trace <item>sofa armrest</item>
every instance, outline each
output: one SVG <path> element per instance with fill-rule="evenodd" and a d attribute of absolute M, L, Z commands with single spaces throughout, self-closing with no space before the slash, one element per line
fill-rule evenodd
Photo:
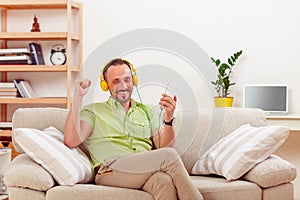
<path fill-rule="evenodd" d="M 40 165 L 34 162 L 28 155 L 24 154 L 19 154 L 12 162 L 10 168 L 5 174 L 4 179 L 5 185 L 8 187 L 17 187 L 30 188 L 36 190 L 42 191 L 46 191 L 54 186 L 55 182 L 51 175 Z"/>
<path fill-rule="evenodd" d="M 14 133 L 14 129 L 19 128 L 33 128 L 37 129 L 42 130 L 49 127 L 50 126 L 52 126 L 58 129 L 63 133 L 65 121 L 67 117 L 68 113 L 68 109 L 59 108 L 51 107 L 42 107 L 40 108 L 18 108 L 14 113 L 12 119 L 13 133 Z M 15 141 L 14 138 L 14 134 L 12 136 L 12 140 L 15 150 L 20 153 L 24 153 L 24 152 L 18 145 Z"/>
<path fill-rule="evenodd" d="M 255 183 L 261 187 L 264 188 L 270 187 L 293 181 L 296 177 L 296 167 L 292 164 L 285 160 L 275 155 L 271 155 L 271 156 L 262 162 L 253 167 L 250 171 L 241 178 L 242 179 Z"/>

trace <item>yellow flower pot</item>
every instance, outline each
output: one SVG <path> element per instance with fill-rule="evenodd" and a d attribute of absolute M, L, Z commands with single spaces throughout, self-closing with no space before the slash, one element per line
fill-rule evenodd
<path fill-rule="evenodd" d="M 233 101 L 233 97 L 214 97 L 215 104 L 216 108 L 225 107 L 232 107 Z"/>

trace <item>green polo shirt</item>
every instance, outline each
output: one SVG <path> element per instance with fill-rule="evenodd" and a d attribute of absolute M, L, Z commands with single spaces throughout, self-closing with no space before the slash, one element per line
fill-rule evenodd
<path fill-rule="evenodd" d="M 91 156 L 91 161 L 93 168 L 100 166 L 104 161 L 105 159 L 121 157 L 135 153 L 140 152 L 148 151 L 152 149 L 152 142 L 150 138 L 152 133 L 160 127 L 162 127 L 162 122 L 159 122 L 159 114 L 155 113 L 153 106 L 139 103 L 131 99 L 131 106 L 127 114 L 125 112 L 121 104 L 111 97 L 106 102 L 89 104 L 83 107 L 80 113 L 80 118 L 92 126 L 93 130 L 90 137 L 85 141 Z"/>

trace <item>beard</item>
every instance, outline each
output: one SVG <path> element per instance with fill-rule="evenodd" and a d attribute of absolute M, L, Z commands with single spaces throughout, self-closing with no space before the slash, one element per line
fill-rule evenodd
<path fill-rule="evenodd" d="M 128 89 L 124 89 L 126 90 L 117 90 L 115 94 L 116 94 L 116 100 L 121 103 L 125 103 L 129 102 L 131 98 L 132 90 Z"/>

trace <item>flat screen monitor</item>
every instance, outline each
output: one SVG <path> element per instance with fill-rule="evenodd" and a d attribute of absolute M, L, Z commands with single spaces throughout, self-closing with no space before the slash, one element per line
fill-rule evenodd
<path fill-rule="evenodd" d="M 285 84 L 270 84 L 266 85 L 250 84 L 246 84 L 245 86 L 244 84 L 243 95 L 243 107 L 246 108 L 258 108 L 264 110 L 267 115 L 286 115 L 288 112 L 288 86 Z"/>

